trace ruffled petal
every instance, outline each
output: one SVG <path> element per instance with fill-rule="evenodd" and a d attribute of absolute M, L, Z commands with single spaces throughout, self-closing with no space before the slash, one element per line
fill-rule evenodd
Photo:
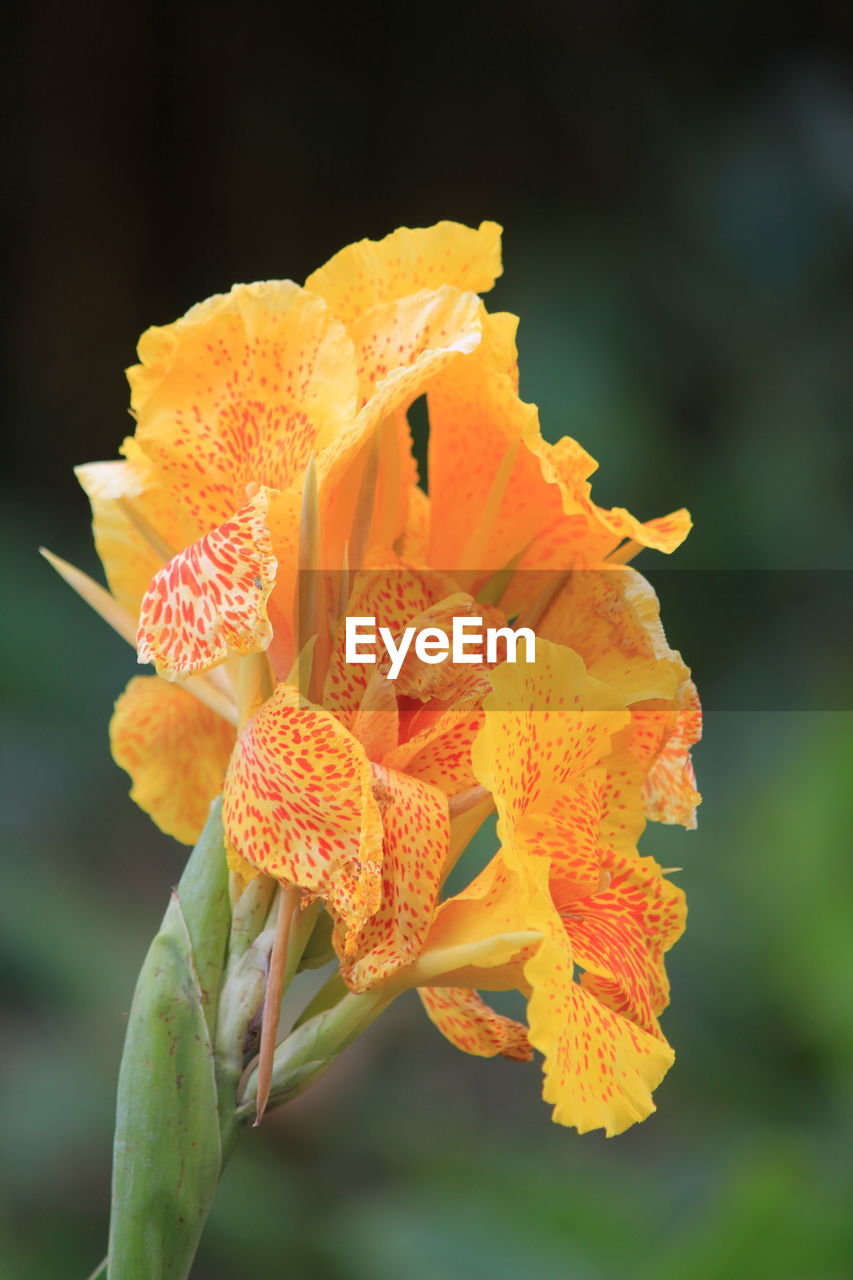
<path fill-rule="evenodd" d="M 355 952 L 354 962 L 342 966 L 343 976 L 353 990 L 363 991 L 390 977 L 417 957 L 431 925 L 442 875 L 447 858 L 450 833 L 447 800 L 438 790 L 413 778 L 384 769 L 375 790 L 381 810 L 383 827 L 382 899 L 377 911 L 365 924 L 350 950 Z"/>
<path fill-rule="evenodd" d="M 559 493 L 543 481 L 539 460 L 526 443 L 539 432 L 537 408 L 520 400 L 512 376 L 496 369 L 486 348 L 467 359 L 448 366 L 428 389 L 430 427 L 429 450 L 429 476 L 432 512 L 429 556 L 432 564 L 482 576 L 505 566 L 522 551 L 544 524 L 560 515 Z"/>
<path fill-rule="evenodd" d="M 172 559 L 152 580 L 141 606 L 137 640 L 139 662 L 153 662 L 161 675 L 171 679 L 210 669 L 225 660 L 231 650 L 243 655 L 267 648 L 273 635 L 265 604 L 274 586 L 277 565 L 266 520 L 267 492 L 262 490 L 230 519 Z"/>
<path fill-rule="evenodd" d="M 545 1056 L 543 1098 L 554 1106 L 554 1121 L 574 1127 L 582 1133 L 602 1126 L 609 1137 L 621 1132 L 655 1110 L 652 1093 L 675 1058 L 671 1047 L 658 1035 L 651 1035 L 608 1006 L 585 986 L 574 981 L 574 960 L 568 933 L 547 891 L 545 863 L 533 863 L 530 870 L 540 882 L 532 918 L 544 939 L 525 964 L 525 976 L 531 989 L 528 1005 L 529 1042 Z"/>
<path fill-rule="evenodd" d="M 418 992 L 428 1016 L 441 1033 L 457 1048 L 474 1056 L 489 1057 L 499 1055 L 518 1061 L 531 1061 L 532 1055 L 526 1028 L 522 1023 L 495 1012 L 472 989 L 421 987 Z"/>
<path fill-rule="evenodd" d="M 585 971 L 581 980 L 584 987 L 615 1011 L 653 1035 L 658 1033 L 657 1018 L 668 1002 L 669 988 L 662 957 L 683 932 L 686 912 L 683 892 L 664 877 L 655 860 L 607 853 L 602 863 L 610 882 L 600 891 L 581 899 L 572 898 L 552 869 L 551 892 L 568 933 L 575 962 Z"/>
<path fill-rule="evenodd" d="M 373 790 L 372 769 L 361 746 L 333 715 L 302 700 L 297 689 L 280 684 L 242 731 L 226 777 L 223 795 L 223 817 L 227 838 L 240 857 L 281 882 L 299 886 L 325 899 L 346 934 L 346 946 L 353 945 L 359 930 L 379 906 L 382 886 L 382 821 Z"/>
<path fill-rule="evenodd" d="M 566 530 L 576 558 L 587 565 L 602 560 L 626 539 L 637 544 L 637 548 L 646 547 L 669 553 L 678 547 L 690 531 L 692 522 L 688 512 L 682 509 L 667 516 L 641 522 L 623 508 L 603 509 L 593 502 L 588 479 L 597 466 L 586 451 L 569 436 L 552 445 L 540 440 L 535 447 L 541 462 L 543 478 L 558 489 L 561 497 L 564 516 L 570 518 L 581 515 L 587 523 L 587 529 L 582 539 L 578 539 L 576 525 Z"/>
<path fill-rule="evenodd" d="M 324 298 L 336 315 L 348 326 L 370 307 L 426 289 L 435 289 L 445 284 L 477 293 L 489 290 L 502 271 L 500 246 L 501 228 L 493 222 L 483 222 L 477 230 L 454 222 L 445 221 L 428 228 L 417 229 L 401 228 L 379 241 L 363 240 L 344 248 L 308 277 L 306 287 Z"/>
<path fill-rule="evenodd" d="M 207 819 L 210 804 L 221 791 L 226 770 L 235 739 L 235 729 L 180 686 L 155 677 L 141 676 L 133 678 L 117 701 L 110 725 L 110 740 L 114 759 L 132 778 L 131 798 L 167 833 L 188 846 L 196 842 Z"/>
<path fill-rule="evenodd" d="M 612 736 L 630 721 L 613 690 L 588 677 L 581 659 L 574 651 L 538 639 L 535 664 L 505 664 L 491 673 L 492 692 L 485 701 L 486 723 L 474 746 L 474 769 L 479 780 L 494 794 L 502 825 L 504 844 L 511 844 L 513 827 L 523 815 L 540 812 L 547 816 L 557 786 L 575 781 L 610 752 Z"/>
<path fill-rule="evenodd" d="M 700 740 L 702 731 L 702 713 L 697 691 L 692 681 L 686 681 L 671 732 L 667 735 L 648 776 L 645 786 L 646 813 L 650 819 L 666 823 L 678 823 L 689 829 L 696 828 L 696 808 L 702 799 L 696 788 L 696 779 L 690 755 L 691 747 Z"/>
<path fill-rule="evenodd" d="M 469 354 L 481 341 L 485 312 L 476 294 L 444 286 L 438 289 L 420 292 L 372 307 L 352 325 L 350 331 L 354 340 L 362 401 L 366 402 L 382 387 L 381 408 L 371 416 L 384 418 L 391 409 L 391 389 L 406 378 L 406 391 L 393 397 L 397 403 L 417 394 L 424 375 L 433 375 L 451 354 Z"/>
<path fill-rule="evenodd" d="M 128 371 L 138 424 L 136 439 L 157 468 L 164 483 L 205 532 L 224 522 L 245 503 L 247 483 L 285 490 L 302 476 L 309 458 L 351 428 L 357 407 L 358 389 L 353 346 L 347 334 L 320 298 L 287 280 L 235 286 L 231 291 L 200 304 L 172 325 L 148 330 L 138 344 L 141 363 Z"/>

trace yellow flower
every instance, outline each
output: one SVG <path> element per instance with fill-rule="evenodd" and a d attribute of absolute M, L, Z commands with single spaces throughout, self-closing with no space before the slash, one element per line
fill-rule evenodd
<path fill-rule="evenodd" d="M 441 906 L 423 957 L 428 966 L 433 950 L 451 951 L 472 936 L 505 936 L 529 929 L 541 939 L 508 960 L 498 956 L 499 972 L 492 976 L 489 963 L 464 973 L 464 986 L 487 990 L 515 986 L 527 996 L 527 1041 L 544 1055 L 545 1099 L 554 1104 L 554 1119 L 583 1131 L 600 1126 L 616 1134 L 653 1110 L 651 1094 L 674 1058 L 657 1019 L 669 999 L 662 956 L 684 929 L 684 898 L 652 859 L 640 857 L 635 845 L 643 826 L 641 768 L 630 750 L 631 716 L 622 694 L 592 677 L 575 651 L 541 640 L 533 667 L 502 666 L 492 674 L 484 725 L 472 753 L 478 777 L 495 797 L 501 851 L 469 889 Z M 485 1022 L 483 1009 L 465 990 L 447 990 L 450 974 L 438 989 L 423 993 L 428 1013 L 448 1038 L 470 1052 L 519 1054 L 521 1031 L 515 1024 Z"/>
<path fill-rule="evenodd" d="M 646 522 L 593 503 L 589 478 L 597 465 L 575 441 L 544 442 L 536 409 L 519 398 L 514 316 L 487 312 L 479 297 L 500 275 L 499 227 L 444 224 L 349 246 L 300 286 L 289 281 L 237 286 L 140 339 L 139 364 L 129 371 L 136 430 L 119 460 L 80 467 L 110 594 L 59 562 L 60 569 L 158 672 L 133 679 L 117 704 L 110 731 L 114 756 L 133 778 L 133 796 L 164 830 L 191 844 L 219 792 L 236 884 L 263 873 L 329 910 L 342 975 L 352 992 L 418 988 L 428 1014 L 450 1040 L 472 1053 L 545 1058 L 546 1095 L 559 1122 L 617 1132 L 652 1109 L 651 1094 L 673 1057 L 656 1021 L 668 997 L 661 956 L 683 927 L 683 897 L 636 847 L 646 817 L 692 825 L 697 798 L 688 754 L 700 731 L 698 702 L 686 667 L 665 641 L 652 588 L 624 563 L 642 546 L 670 552 L 690 530 L 686 511 Z M 522 622 L 539 635 L 534 664 L 429 665 L 407 658 L 393 681 L 386 663 L 357 667 L 346 660 L 343 620 L 368 615 L 397 638 L 410 626 L 448 633 L 456 616 Z M 464 893 L 442 901 L 442 885 L 469 838 L 496 807 L 501 850 Z M 429 495 L 419 486 L 406 415 L 424 393 L 429 411 Z M 527 1026 L 494 1013 L 477 993 L 515 987 L 529 999 Z"/>

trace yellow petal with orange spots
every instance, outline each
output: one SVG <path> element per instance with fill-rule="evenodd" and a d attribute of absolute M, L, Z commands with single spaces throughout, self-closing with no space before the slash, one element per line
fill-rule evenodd
<path fill-rule="evenodd" d="M 447 857 L 450 833 L 447 800 L 437 789 L 415 779 L 391 770 L 382 770 L 374 789 L 382 813 L 383 835 L 382 897 L 378 910 L 364 925 L 357 939 L 351 939 L 349 950 L 355 953 L 353 962 L 342 964 L 342 975 L 353 990 L 364 991 L 389 978 L 398 970 L 412 963 L 419 953 L 431 925 L 439 888 Z"/>
<path fill-rule="evenodd" d="M 114 759 L 132 778 L 131 798 L 148 813 L 163 831 L 189 846 L 196 842 L 206 821 L 211 803 L 220 792 L 235 738 L 235 729 L 180 686 L 147 675 L 133 678 L 116 703 L 110 726 L 110 739 Z"/>
<path fill-rule="evenodd" d="M 483 724 L 483 712 L 479 707 L 472 709 L 442 708 L 436 711 L 428 705 L 412 713 L 406 708 L 400 716 L 400 739 L 381 760 L 385 765 L 405 772 L 437 787 L 450 797 L 475 786 L 476 781 L 472 759 L 472 747 Z"/>
<path fill-rule="evenodd" d="M 345 930 L 347 946 L 354 946 L 358 932 L 379 906 L 382 886 L 382 821 L 373 791 L 371 766 L 361 746 L 331 713 L 305 702 L 294 687 L 280 684 L 241 732 L 226 778 L 223 793 L 223 818 L 227 839 L 239 856 L 282 883 L 296 885 L 324 899 Z"/>
<path fill-rule="evenodd" d="M 362 402 L 367 402 L 378 389 L 393 387 L 405 373 L 407 380 L 405 393 L 394 397 L 398 404 L 404 397 L 415 398 L 426 375 L 430 376 L 454 353 L 468 354 L 481 342 L 485 311 L 477 295 L 444 285 L 439 289 L 422 291 L 374 306 L 361 315 L 349 328 L 355 347 Z M 383 407 L 372 416 L 383 417 L 394 407 L 387 389 L 380 397 Z"/>
<path fill-rule="evenodd" d="M 574 980 L 574 960 L 567 930 L 547 890 L 547 864 L 538 860 L 529 864 L 529 874 L 538 881 L 531 918 L 544 940 L 525 962 L 524 972 L 531 989 L 528 1005 L 529 1042 L 545 1056 L 543 1098 L 554 1106 L 554 1121 L 577 1128 L 582 1133 L 602 1126 L 609 1137 L 623 1131 L 655 1110 L 651 1095 L 675 1057 L 667 1041 L 642 1029 L 601 1001 L 594 993 Z"/>
<path fill-rule="evenodd" d="M 599 884 L 601 873 L 601 822 L 607 772 L 602 768 L 593 768 L 573 780 L 556 783 L 540 795 L 527 812 L 523 813 L 512 828 L 513 848 L 527 856 L 543 857 L 550 862 L 552 877 L 558 877 L 575 896 L 587 894 Z"/>
<path fill-rule="evenodd" d="M 265 605 L 275 583 L 276 562 L 266 521 L 267 491 L 261 490 L 230 519 L 172 559 L 152 580 L 141 606 L 137 643 L 139 662 L 153 662 L 161 675 L 171 679 L 210 669 L 225 660 L 231 651 L 242 655 L 266 649 L 273 634 Z"/>
<path fill-rule="evenodd" d="M 696 828 L 696 808 L 702 799 L 696 789 L 694 772 L 689 750 L 702 736 L 702 713 L 697 691 L 692 681 L 687 681 L 683 687 L 681 700 L 676 712 L 674 726 L 667 736 L 647 778 L 645 788 L 646 814 L 653 820 L 668 823 L 678 823 L 689 829 Z"/>
<path fill-rule="evenodd" d="M 531 1061 L 532 1053 L 526 1028 L 522 1023 L 495 1012 L 472 989 L 421 987 L 417 989 L 426 1012 L 432 1022 L 451 1043 L 463 1051 L 476 1056 L 489 1057 L 499 1055 L 518 1061 Z"/>
<path fill-rule="evenodd" d="M 578 899 L 553 866 L 551 876 L 551 894 L 567 931 L 575 961 L 584 971 L 581 983 L 603 1003 L 653 1035 L 658 1033 L 657 1018 L 668 1002 L 669 988 L 662 957 L 683 932 L 685 919 L 684 893 L 664 877 L 659 866 L 652 858 L 611 854 L 608 850 L 602 864 L 609 880 L 599 891 Z"/>
<path fill-rule="evenodd" d="M 505 664 L 491 673 L 492 691 L 485 700 L 486 722 L 473 750 L 475 772 L 480 782 L 494 794 L 505 845 L 512 845 L 514 827 L 522 816 L 541 811 L 545 816 L 554 799 L 555 788 L 578 779 L 610 752 L 612 736 L 630 721 L 615 691 L 588 676 L 578 654 L 544 640 L 537 640 L 535 664 Z"/>
<path fill-rule="evenodd" d="M 348 326 L 370 307 L 427 289 L 435 289 L 445 284 L 477 293 L 489 290 L 502 271 L 500 251 L 501 228 L 493 222 L 483 222 L 477 230 L 453 222 L 445 221 L 428 228 L 415 229 L 401 228 L 379 241 L 363 240 L 345 248 L 307 278 L 306 287 L 324 298 L 337 316 Z"/>
<path fill-rule="evenodd" d="M 320 298 L 287 280 L 238 286 L 195 307 L 172 325 L 148 330 L 138 344 L 141 363 L 128 371 L 139 445 L 156 466 L 163 483 L 205 532 L 224 522 L 246 501 L 248 484 L 285 490 L 301 477 L 310 458 L 351 427 L 357 407 L 358 392 L 353 343 Z"/>
<path fill-rule="evenodd" d="M 601 844 L 616 852 L 634 854 L 646 823 L 644 788 L 646 771 L 626 744 L 633 730 L 633 723 L 616 738 L 613 752 L 604 760 L 605 778 L 599 836 Z"/>

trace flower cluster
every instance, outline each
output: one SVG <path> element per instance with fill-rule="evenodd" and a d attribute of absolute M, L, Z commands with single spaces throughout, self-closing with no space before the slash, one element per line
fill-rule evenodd
<path fill-rule="evenodd" d="M 542 437 L 536 408 L 519 398 L 515 316 L 487 312 L 480 297 L 500 274 L 500 228 L 443 223 L 349 246 L 299 286 L 286 280 L 237 287 L 144 334 L 130 378 L 136 429 L 117 460 L 80 467 L 109 594 L 58 560 L 56 565 L 156 669 L 132 680 L 117 702 L 110 732 L 114 756 L 132 777 L 132 796 L 166 832 L 191 845 L 219 793 L 235 896 L 257 876 L 270 877 L 330 916 L 340 973 L 350 992 L 417 990 L 430 1019 L 453 1044 L 474 1055 L 544 1056 L 545 1096 L 560 1123 L 616 1134 L 654 1109 L 651 1095 L 674 1057 L 657 1021 L 669 997 L 663 955 L 684 928 L 684 895 L 636 845 L 647 819 L 693 826 L 697 796 L 688 752 L 700 733 L 700 707 L 686 666 L 665 640 L 653 590 L 627 562 L 642 547 L 671 552 L 690 530 L 686 511 L 643 523 L 623 509 L 604 510 L 590 496 L 595 461 L 570 437 L 551 445 Z M 408 654 L 390 681 L 387 662 L 346 662 L 346 617 L 369 617 L 397 638 L 413 627 L 449 632 L 459 616 L 536 630 L 535 661 L 425 664 Z M 491 860 L 455 897 L 442 893 L 447 876 L 477 829 L 495 811 L 499 846 Z M 428 494 L 414 460 L 408 410 L 424 395 L 428 414 Z M 494 1011 L 480 993 L 514 989 L 528 1001 L 524 1024 Z"/>

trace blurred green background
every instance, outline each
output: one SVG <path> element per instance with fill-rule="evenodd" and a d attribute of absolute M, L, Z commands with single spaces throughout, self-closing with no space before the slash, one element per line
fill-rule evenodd
<path fill-rule="evenodd" d="M 94 572 L 86 504 L 69 471 L 74 462 L 112 456 L 129 425 L 123 374 L 140 331 L 237 280 L 305 274 L 347 241 L 445 217 L 504 222 L 506 271 L 493 303 L 521 314 L 522 394 L 540 405 L 547 435 L 574 434 L 602 463 L 595 496 L 649 517 L 688 504 L 698 526 L 676 561 L 716 585 L 685 610 L 657 577 L 670 639 L 694 665 L 709 715 L 696 763 L 705 800 L 697 833 L 650 827 L 642 849 L 682 870 L 691 908 L 688 932 L 670 958 L 674 1000 L 663 1024 L 679 1055 L 650 1120 L 615 1141 L 557 1130 L 540 1100 L 538 1067 L 466 1058 L 438 1037 L 412 996 L 399 1002 L 314 1090 L 242 1141 L 220 1189 L 194 1275 L 203 1280 L 284 1276 L 337 1280 L 510 1280 L 841 1280 L 852 1275 L 853 989 L 849 643 L 810 603 L 807 575 L 789 579 L 791 600 L 763 589 L 764 569 L 814 571 L 824 605 L 851 564 L 850 494 L 853 308 L 853 12 L 848 5 L 556 3 L 375 8 L 158 3 L 137 7 L 29 3 L 9 22 L 3 47 L 9 232 L 5 399 L 2 884 L 0 915 L 3 1008 L 0 1053 L 0 1278 L 86 1277 L 105 1250 L 114 1083 L 134 977 L 185 855 L 127 800 L 127 779 L 110 761 L 105 733 L 112 702 L 134 670 L 132 655 L 37 559 L 39 542 Z M 730 569 L 756 570 L 753 587 L 733 606 L 719 585 Z"/>

